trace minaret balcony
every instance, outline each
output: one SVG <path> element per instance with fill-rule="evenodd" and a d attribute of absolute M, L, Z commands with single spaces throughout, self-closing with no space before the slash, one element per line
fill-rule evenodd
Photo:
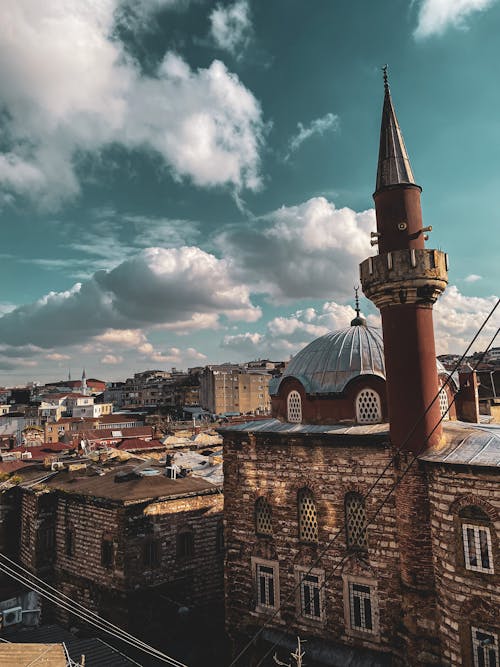
<path fill-rule="evenodd" d="M 432 249 L 403 249 L 377 255 L 369 258 L 360 264 L 360 278 L 364 294 L 379 308 L 403 304 L 417 304 L 423 306 L 431 307 L 446 287 L 448 282 L 448 261 L 447 254 L 441 251 Z"/>

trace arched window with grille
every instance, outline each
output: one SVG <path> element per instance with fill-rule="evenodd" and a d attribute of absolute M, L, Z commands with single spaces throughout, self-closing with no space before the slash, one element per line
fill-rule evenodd
<path fill-rule="evenodd" d="M 361 424 L 377 423 L 381 422 L 382 418 L 381 404 L 379 395 L 374 389 L 366 388 L 359 392 L 356 399 L 356 414 L 357 422 Z"/>
<path fill-rule="evenodd" d="M 293 390 L 288 394 L 287 401 L 287 421 L 294 423 L 302 423 L 302 402 L 301 397 L 299 391 Z"/>
<path fill-rule="evenodd" d="M 449 404 L 448 397 L 445 386 L 442 386 L 439 392 L 439 404 L 441 416 L 444 420 L 449 420 L 449 410 L 448 412 Z"/>
<path fill-rule="evenodd" d="M 350 492 L 346 494 L 344 502 L 345 514 L 346 543 L 348 549 L 366 550 L 368 546 L 367 538 L 366 513 L 364 499 L 361 494 L 354 492 Z"/>
<path fill-rule="evenodd" d="M 265 497 L 261 496 L 256 500 L 255 507 L 255 529 L 257 534 L 264 535 L 272 535 L 272 522 L 271 507 L 268 501 Z"/>
<path fill-rule="evenodd" d="M 299 539 L 303 542 L 314 543 L 318 542 L 318 524 L 316 507 L 313 494 L 311 490 L 307 488 L 302 488 L 298 494 L 298 511 Z"/>

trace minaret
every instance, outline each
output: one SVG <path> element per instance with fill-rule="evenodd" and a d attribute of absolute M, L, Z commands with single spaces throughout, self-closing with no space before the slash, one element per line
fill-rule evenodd
<path fill-rule="evenodd" d="M 86 374 L 85 369 L 83 369 L 81 383 L 81 393 L 86 396 L 87 394 L 88 389 L 87 387 Z"/>
<path fill-rule="evenodd" d="M 439 401 L 435 399 L 438 389 L 432 309 L 435 302 L 447 285 L 447 257 L 443 252 L 424 248 L 430 227 L 423 227 L 420 202 L 421 188 L 415 181 L 401 131 L 394 109 L 387 79 L 387 68 L 384 66 L 384 94 L 376 188 L 374 195 L 378 231 L 372 233 L 372 245 L 378 245 L 378 254 L 365 260 L 360 267 L 362 290 L 380 309 L 382 321 L 391 445 L 396 455 L 395 474 L 398 484 L 394 495 L 400 563 L 402 604 L 401 615 L 401 636 L 406 665 L 420 664 L 416 656 L 427 650 L 439 655 L 437 634 L 427 475 L 415 462 L 407 472 L 407 467 L 416 455 L 430 447 L 439 448 L 442 442 Z M 416 609 L 428 620 L 425 628 L 416 626 Z"/>
<path fill-rule="evenodd" d="M 387 71 L 384 67 L 384 94 L 376 188 L 374 195 L 377 224 L 377 232 L 372 233 L 372 245 L 378 244 L 379 254 L 364 261 L 360 266 L 363 291 L 381 311 L 384 343 L 391 439 L 394 446 L 418 454 L 427 446 L 439 447 L 441 436 L 439 401 L 432 402 L 438 390 L 432 306 L 447 285 L 447 257 L 442 251 L 426 249 L 424 243 L 431 228 L 423 226 L 420 202 L 421 188 L 415 181 L 402 135 L 394 109 L 387 79 Z"/>

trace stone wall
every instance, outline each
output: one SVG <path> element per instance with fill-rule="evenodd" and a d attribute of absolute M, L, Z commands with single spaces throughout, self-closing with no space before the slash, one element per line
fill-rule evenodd
<path fill-rule="evenodd" d="M 487 631 L 491 630 L 500 636 L 500 557 L 499 550 L 500 528 L 500 497 L 498 491 L 499 477 L 495 471 L 444 466 L 436 466 L 429 469 L 429 482 L 432 532 L 439 626 L 441 640 L 443 665 L 472 665 L 471 625 Z M 489 518 L 487 524 L 490 529 L 495 573 L 491 574 L 467 570 L 464 564 L 463 539 L 459 515 L 460 509 L 473 505 L 481 508 Z"/>
<path fill-rule="evenodd" d="M 399 553 L 396 541 L 396 520 L 393 497 L 382 509 L 373 527 L 368 529 L 368 553 L 347 553 L 345 533 L 344 498 L 349 490 L 365 494 L 390 460 L 391 452 L 379 437 L 287 436 L 225 432 L 224 437 L 224 453 L 226 549 L 226 625 L 233 639 L 250 636 L 269 614 L 256 611 L 256 594 L 253 580 L 252 557 L 279 562 L 280 613 L 270 622 L 270 627 L 307 637 L 327 638 L 334 643 L 387 652 L 398 642 L 396 635 L 401 606 L 399 575 Z M 371 635 L 349 631 L 345 623 L 344 582 L 348 576 L 376 581 L 378 633 Z M 324 621 L 306 620 L 300 614 L 296 588 L 296 566 L 319 568 L 325 572 Z M 313 492 L 317 510 L 319 529 L 319 544 L 304 544 L 298 540 L 297 492 L 305 486 Z M 272 507 L 272 536 L 256 536 L 254 508 L 258 496 L 265 496 Z M 390 489 L 394 478 L 390 470 L 379 483 L 367 502 L 368 515 L 372 514 Z M 338 534 L 332 546 L 324 548 Z"/>

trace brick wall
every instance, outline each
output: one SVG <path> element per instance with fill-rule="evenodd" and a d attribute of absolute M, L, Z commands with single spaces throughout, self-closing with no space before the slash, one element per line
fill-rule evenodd
<path fill-rule="evenodd" d="M 340 562 L 346 554 L 344 498 L 348 491 L 367 492 L 390 458 L 390 451 L 379 438 L 357 439 L 274 436 L 225 433 L 224 438 L 224 453 L 226 549 L 225 585 L 226 589 L 226 625 L 233 638 L 250 635 L 266 617 L 255 611 L 256 600 L 250 559 L 259 558 L 279 562 L 281 613 L 270 625 L 302 637 L 326 637 L 330 641 L 387 652 L 398 641 L 395 637 L 401 606 L 399 579 L 399 553 L 396 541 L 396 520 L 393 499 L 384 507 L 374 525 L 368 532 L 369 549 L 366 555 L 352 553 L 340 567 Z M 347 576 L 376 579 L 380 633 L 372 637 L 348 633 L 344 619 L 343 579 Z M 297 611 L 295 566 L 313 566 L 323 569 L 327 580 L 325 587 L 326 611 L 324 623 L 305 620 Z M 317 508 L 319 527 L 319 545 L 301 544 L 298 538 L 297 491 L 305 485 L 313 491 Z M 260 496 L 266 496 L 272 508 L 273 537 L 256 536 L 254 514 L 255 501 Z M 368 514 L 374 511 L 394 481 L 390 472 L 379 484 L 367 503 Z M 324 547 L 339 530 L 339 535 L 332 547 L 322 554 Z"/>
<path fill-rule="evenodd" d="M 500 636 L 500 559 L 499 550 L 500 528 L 500 497 L 498 491 L 498 474 L 478 469 L 470 469 L 447 466 L 429 468 L 429 484 L 432 534 L 442 656 L 442 665 L 472 665 L 471 646 L 471 625 L 495 632 Z M 460 509 L 471 505 L 479 506 L 489 517 L 494 564 L 494 574 L 470 571 L 464 567 L 463 542 L 459 515 Z"/>

